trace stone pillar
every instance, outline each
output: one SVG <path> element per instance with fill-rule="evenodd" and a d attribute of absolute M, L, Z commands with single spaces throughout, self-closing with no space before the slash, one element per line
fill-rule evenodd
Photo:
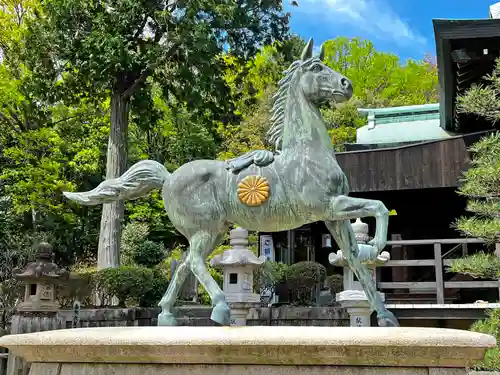
<path fill-rule="evenodd" d="M 335 253 L 329 253 L 329 262 L 335 266 L 343 267 L 344 283 L 344 290 L 336 295 L 336 300 L 340 305 L 346 309 L 350 317 L 350 326 L 360 326 L 365 327 L 370 326 L 370 318 L 372 310 L 369 305 L 367 297 L 361 285 L 348 265 L 341 249 Z M 359 251 L 358 256 L 368 267 L 376 284 L 376 267 L 382 265 L 390 259 L 390 254 L 385 251 L 378 254 L 375 248 L 366 243 L 371 239 L 368 235 L 368 225 L 358 218 L 352 225 L 358 243 Z M 380 293 L 383 300 L 385 300 L 385 295 Z"/>
<path fill-rule="evenodd" d="M 467 369 L 484 358 L 486 350 L 497 345 L 493 336 L 462 330 L 427 328 L 369 327 L 358 329 L 350 327 L 253 326 L 249 327 L 188 327 L 184 326 L 162 327 L 143 326 L 139 327 L 107 327 L 53 331 L 22 335 L 8 335 L 0 338 L 0 346 L 5 346 L 13 353 L 32 363 L 30 375 L 90 375 L 124 374 L 131 375 L 198 375 L 209 374 L 240 375 L 258 374 L 275 375 L 323 375 L 327 374 L 346 375 L 467 375 Z"/>
<path fill-rule="evenodd" d="M 225 251 L 222 255 L 216 256 L 211 260 L 211 267 L 223 269 L 223 291 L 231 309 L 231 325 L 242 326 L 246 325 L 246 317 L 250 309 L 260 304 L 260 294 L 254 293 L 253 276 L 255 270 L 262 266 L 266 259 L 265 256 L 257 257 L 252 251 L 248 249 L 248 231 L 242 228 L 236 228 L 230 231 L 230 241 L 231 249 Z"/>

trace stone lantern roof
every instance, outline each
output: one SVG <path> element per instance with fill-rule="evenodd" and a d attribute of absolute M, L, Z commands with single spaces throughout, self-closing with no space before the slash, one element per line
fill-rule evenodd
<path fill-rule="evenodd" d="M 222 268 L 226 266 L 241 266 L 250 265 L 256 267 L 260 267 L 265 261 L 265 257 L 257 257 L 252 251 L 248 249 L 248 231 L 242 228 L 236 228 L 230 231 L 230 239 L 231 249 L 224 251 L 223 255 L 218 255 L 211 259 L 210 264 L 215 268 Z"/>
<path fill-rule="evenodd" d="M 53 249 L 50 244 L 43 242 L 38 245 L 36 260 L 30 263 L 22 270 L 16 267 L 13 271 L 13 278 L 27 282 L 38 282 L 42 281 L 54 283 L 68 279 L 69 275 L 69 271 L 59 268 L 53 261 Z"/>
<path fill-rule="evenodd" d="M 379 252 L 375 247 L 367 244 L 370 239 L 368 225 L 359 218 L 357 218 L 355 222 L 351 224 L 358 244 L 358 258 L 363 263 L 375 266 L 379 266 L 390 260 L 390 253 L 386 251 Z M 341 249 L 336 252 L 329 253 L 329 260 L 330 264 L 341 267 L 346 267 L 348 263 Z"/>

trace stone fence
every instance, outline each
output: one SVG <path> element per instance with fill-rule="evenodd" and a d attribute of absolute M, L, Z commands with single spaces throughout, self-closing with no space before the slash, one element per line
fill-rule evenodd
<path fill-rule="evenodd" d="M 250 309 L 247 319 L 248 325 L 284 325 L 307 326 L 313 325 L 330 326 L 348 326 L 349 318 L 345 311 L 339 307 L 306 307 L 283 306 L 279 307 L 262 307 Z M 80 310 L 76 326 L 81 327 L 143 326 L 156 325 L 156 318 L 159 312 L 159 308 L 109 308 L 105 309 L 84 309 Z M 72 328 L 74 320 L 74 314 L 72 310 L 60 310 L 51 312 L 27 311 L 20 311 L 12 316 L 10 333 L 25 333 L 58 329 Z M 176 307 L 179 325 L 201 326 L 214 325 L 210 318 L 211 306 L 190 306 Z"/>

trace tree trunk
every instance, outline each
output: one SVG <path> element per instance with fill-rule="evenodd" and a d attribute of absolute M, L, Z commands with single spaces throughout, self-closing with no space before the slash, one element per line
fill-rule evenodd
<path fill-rule="evenodd" d="M 116 178 L 125 172 L 127 160 L 127 142 L 128 124 L 130 105 L 130 101 L 129 97 L 123 98 L 118 89 L 112 93 L 111 102 L 111 112 L 110 133 L 108 142 L 106 172 L 106 179 Z M 119 267 L 120 263 L 121 227 L 124 214 L 124 201 L 119 201 L 109 204 L 104 204 L 102 210 L 98 251 L 97 268 L 99 269 Z"/>

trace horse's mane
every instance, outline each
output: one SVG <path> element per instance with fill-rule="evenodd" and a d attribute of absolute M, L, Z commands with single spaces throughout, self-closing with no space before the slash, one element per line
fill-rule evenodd
<path fill-rule="evenodd" d="M 273 105 L 270 111 L 271 117 L 271 126 L 267 133 L 267 141 L 274 146 L 276 150 L 280 150 L 283 136 L 285 113 L 285 108 L 290 86 L 295 73 L 299 67 L 309 65 L 313 62 L 319 61 L 318 57 L 313 57 L 304 61 L 298 60 L 292 63 L 287 70 L 283 72 L 284 76 L 278 83 L 278 92 L 272 96 Z"/>

